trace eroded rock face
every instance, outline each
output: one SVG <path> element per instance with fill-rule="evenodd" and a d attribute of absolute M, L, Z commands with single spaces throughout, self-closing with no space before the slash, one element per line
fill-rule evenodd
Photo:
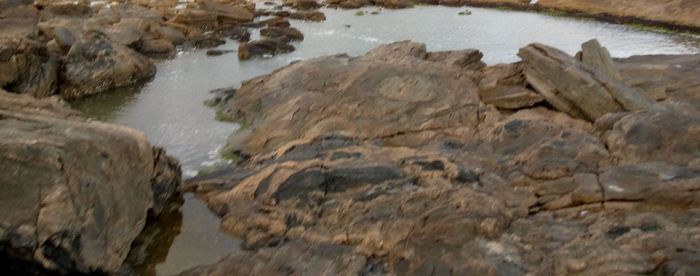
<path fill-rule="evenodd" d="M 129 250 L 131 241 L 143 230 L 148 210 L 157 215 L 164 204 L 173 198 L 180 183 L 180 169 L 176 160 L 165 155 L 162 149 L 152 148 L 142 133 L 124 127 L 86 120 L 54 98 L 39 100 L 31 97 L 0 92 L 0 175 L 2 175 L 0 198 L 0 242 L 3 254 L 38 264 L 46 269 L 64 272 L 114 272 L 119 268 Z"/>
<path fill-rule="evenodd" d="M 107 89 L 149 79 L 155 74 L 155 66 L 149 59 L 124 46 L 110 42 L 107 38 L 99 34 L 93 34 L 73 45 L 66 56 L 66 60 L 60 73 L 62 84 L 60 91 L 61 96 L 65 98 L 76 98 L 100 92 Z"/>
<path fill-rule="evenodd" d="M 222 217 L 222 230 L 243 240 L 243 249 L 215 264 L 190 270 L 183 275 L 371 274 L 376 275 L 575 275 L 644 274 L 680 275 L 697 273 L 700 224 L 696 218 L 700 209 L 700 152 L 696 76 L 698 56 L 652 56 L 613 60 L 601 46 L 591 40 L 575 58 L 545 45 L 532 45 L 522 49 L 523 62 L 484 67 L 476 50 L 428 53 L 422 43 L 400 42 L 381 46 L 357 58 L 339 55 L 297 62 L 266 75 L 245 82 L 240 89 L 227 92 L 217 100 L 231 118 L 243 121 L 249 128 L 231 137 L 229 147 L 243 158 L 234 168 L 226 168 L 191 180 L 184 189 L 194 192 Z M 647 88 L 666 91 L 666 100 L 631 108 L 635 96 L 644 97 Z M 597 109 L 585 102 L 591 98 L 604 102 Z M 574 108 L 565 110 L 553 103 L 558 99 Z M 557 93 L 546 94 L 540 81 Z M 549 104 L 531 106 L 545 99 Z M 641 76 L 657 76 L 644 82 Z"/>

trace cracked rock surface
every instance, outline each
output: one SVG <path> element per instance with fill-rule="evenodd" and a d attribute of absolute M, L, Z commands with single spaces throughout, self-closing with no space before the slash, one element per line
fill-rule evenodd
<path fill-rule="evenodd" d="M 689 275 L 700 273 L 700 224 L 697 217 L 700 205 L 700 126 L 698 111 L 697 56 L 640 56 L 616 61 L 595 41 L 586 42 L 580 54 L 573 57 L 546 45 L 534 44 L 521 49 L 522 62 L 484 67 L 474 50 L 428 53 L 422 44 L 406 41 L 381 46 L 360 57 L 337 55 L 297 62 L 264 76 L 247 81 L 219 108 L 248 127 L 229 141 L 228 149 L 243 158 L 235 168 L 225 168 L 189 181 L 184 189 L 197 193 L 222 219 L 222 230 L 243 240 L 244 249 L 212 265 L 192 269 L 182 275 L 318 275 L 322 274 L 401 275 L 622 275 L 634 274 Z"/>

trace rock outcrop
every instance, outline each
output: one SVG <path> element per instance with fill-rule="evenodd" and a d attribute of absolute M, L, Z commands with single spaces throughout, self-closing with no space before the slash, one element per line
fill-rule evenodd
<path fill-rule="evenodd" d="M 63 273 L 115 272 L 119 269 L 130 248 L 130 244 L 143 229 L 149 212 L 156 216 L 176 194 L 180 183 L 180 169 L 177 161 L 158 148 L 151 147 L 142 133 L 123 127 L 84 119 L 81 115 L 65 107 L 62 102 L 54 98 L 40 100 L 27 96 L 0 92 L 0 173 L 3 177 L 0 183 L 0 255 L 37 264 L 46 269 Z"/>
<path fill-rule="evenodd" d="M 137 1 L 133 0 L 108 5 L 92 4 L 88 1 L 4 1 L 0 13 L 0 88 L 13 93 L 28 94 L 38 97 L 47 97 L 58 94 L 67 99 L 89 96 L 122 86 L 131 85 L 148 79 L 155 74 L 155 67 L 149 58 L 167 58 L 174 56 L 176 47 L 214 47 L 224 37 L 234 37 L 241 40 L 248 40 L 249 34 L 243 25 L 254 21 L 254 7 L 245 1 L 221 1 L 199 0 L 188 4 L 182 9 L 177 7 L 178 1 Z M 287 32 L 290 38 L 297 39 L 300 34 Z"/>
<path fill-rule="evenodd" d="M 523 59 L 524 67 L 524 74 L 529 84 L 536 90 L 553 106 L 559 110 L 577 118 L 582 118 L 594 121 L 606 114 L 627 111 L 644 110 L 652 107 L 652 101 L 643 94 L 629 86 L 621 80 L 616 70 L 612 65 L 612 61 L 606 49 L 602 48 L 597 41 L 593 40 L 584 44 L 582 52 L 577 55 L 580 59 L 574 59 L 562 51 L 540 44 L 533 44 L 521 49 L 518 55 Z"/>
<path fill-rule="evenodd" d="M 243 157 L 234 168 L 227 168 L 193 179 L 183 189 L 194 192 L 222 217 L 221 229 L 243 240 L 243 250 L 212 265 L 192 269 L 182 275 L 374 274 L 379 275 L 473 274 L 500 275 L 568 275 L 651 274 L 678 275 L 699 273 L 697 257 L 700 203 L 700 156 L 697 85 L 698 56 L 635 57 L 615 61 L 593 40 L 574 58 L 545 45 L 530 45 L 521 50 L 522 62 L 484 67 L 474 50 L 428 53 L 420 43 L 399 42 L 381 46 L 360 57 L 328 56 L 293 63 L 268 75 L 245 81 L 240 89 L 219 99 L 222 110 L 249 128 L 231 138 L 228 149 Z M 632 107 L 625 101 L 650 94 L 644 89 L 665 91 L 665 100 Z M 599 100 L 598 110 L 584 101 L 588 99 Z M 638 74 L 658 75 L 644 83 Z M 557 99 L 570 105 L 571 110 L 555 105 Z M 569 93 L 585 93 L 586 97 L 575 98 Z"/>
<path fill-rule="evenodd" d="M 693 0 L 644 0 L 628 1 L 606 0 L 539 0 L 535 1 L 527 0 L 458 0 L 460 5 L 488 6 L 493 7 L 503 6 L 512 8 L 553 10 L 573 13 L 586 16 L 590 16 L 606 20 L 655 24 L 661 24 L 673 27 L 687 28 L 696 30 L 700 29 L 700 3 Z"/>

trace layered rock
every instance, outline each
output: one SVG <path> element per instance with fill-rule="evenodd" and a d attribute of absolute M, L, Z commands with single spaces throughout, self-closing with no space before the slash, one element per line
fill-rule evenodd
<path fill-rule="evenodd" d="M 574 59 L 562 51 L 540 44 L 533 44 L 520 49 L 518 55 L 523 59 L 524 67 L 524 74 L 529 84 L 533 87 L 553 106 L 559 110 L 578 118 L 582 118 L 594 121 L 606 114 L 625 111 L 645 110 L 652 107 L 652 101 L 643 94 L 623 82 L 612 65 L 612 61 L 606 49 L 602 48 L 594 39 L 584 44 L 582 52 L 578 54 L 579 59 Z M 550 77 L 557 75 L 557 79 Z"/>
<path fill-rule="evenodd" d="M 210 208 L 222 217 L 222 230 L 243 240 L 243 249 L 215 264 L 190 270 L 183 275 L 250 274 L 254 275 L 303 274 L 356 274 L 397 275 L 458 274 L 520 275 L 697 274 L 696 248 L 700 248 L 697 216 L 700 206 L 700 146 L 697 142 L 699 123 L 696 84 L 697 56 L 636 57 L 614 61 L 601 46 L 591 40 L 575 58 L 545 45 L 531 45 L 522 49 L 523 62 L 484 67 L 476 50 L 428 53 L 422 43 L 402 42 L 385 45 L 356 58 L 338 55 L 297 62 L 269 74 L 245 82 L 240 89 L 218 99 L 225 112 L 249 128 L 229 140 L 229 148 L 244 158 L 235 166 L 193 179 L 186 187 L 208 203 Z M 631 108 L 625 97 L 645 95 L 652 85 L 640 81 L 636 72 L 655 76 L 653 89 L 663 89 L 668 95 L 662 102 Z M 602 101 L 597 109 L 581 100 L 592 99 Z M 562 109 L 555 101 L 567 102 L 573 109 Z M 586 97 L 571 97 L 582 90 Z M 544 99 L 549 103 L 531 106 Z"/>
<path fill-rule="evenodd" d="M 114 272 L 119 269 L 129 250 L 131 243 L 144 227 L 148 213 L 157 215 L 175 195 L 180 182 L 180 169 L 176 160 L 166 155 L 162 149 L 152 147 L 142 133 L 123 127 L 87 120 L 54 98 L 40 100 L 24 95 L 15 95 L 0 91 L 0 137 L 0 173 L 3 177 L 0 195 L 0 242 L 3 256 L 33 262 L 46 269 L 67 273 Z"/>
<path fill-rule="evenodd" d="M 427 53 L 423 44 L 407 42 L 400 42 L 377 48 L 361 58 L 352 58 L 342 55 L 318 58 L 291 65 L 285 68 L 288 73 L 265 76 L 245 82 L 225 111 L 236 119 L 255 126 L 252 139 L 246 144 L 246 151 L 253 152 L 270 151 L 289 141 L 304 137 L 306 133 L 314 135 L 335 131 L 350 131 L 359 139 L 390 139 L 405 135 L 459 126 L 474 127 L 480 122 L 474 112 L 480 107 L 474 81 L 459 67 L 447 62 L 436 62 L 426 59 Z"/>

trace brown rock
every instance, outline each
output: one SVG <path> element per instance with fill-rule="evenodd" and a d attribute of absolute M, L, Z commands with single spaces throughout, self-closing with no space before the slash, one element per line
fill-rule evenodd
<path fill-rule="evenodd" d="M 289 18 L 294 19 L 308 21 L 314 21 L 318 22 L 327 20 L 326 19 L 325 14 L 319 11 L 297 11 L 299 12 L 294 12 L 289 15 Z"/>
<path fill-rule="evenodd" d="M 256 56 L 273 55 L 287 53 L 294 51 L 296 49 L 292 46 L 285 43 L 288 43 L 284 40 L 276 38 L 261 38 L 263 39 L 254 40 L 249 42 L 245 42 L 240 44 L 238 50 L 238 57 L 242 60 L 246 60 L 252 58 Z"/>
<path fill-rule="evenodd" d="M 425 60 L 425 45 L 411 42 L 400 42 L 383 46 L 373 50 L 362 57 L 354 59 L 342 55 L 319 58 L 290 65 L 282 70 L 288 74 L 277 74 L 260 77 L 255 82 L 245 82 L 227 108 L 232 118 L 250 123 L 253 128 L 253 137 L 247 145 L 248 152 L 270 151 L 288 141 L 299 138 L 306 134 L 314 135 L 335 131 L 350 131 L 360 139 L 386 138 L 451 127 L 472 127 L 478 124 L 478 118 L 474 115 L 479 105 L 476 84 L 456 66 Z M 267 118 L 259 126 L 256 118 Z M 263 107 L 257 102 L 267 102 Z M 280 110 L 290 110 L 283 114 Z"/>
<path fill-rule="evenodd" d="M 157 215 L 160 206 L 172 198 L 180 181 L 180 170 L 176 160 L 166 156 L 162 150 L 151 148 L 144 135 L 136 131 L 119 126 L 86 120 L 54 99 L 40 100 L 28 96 L 0 93 L 0 126 L 5 131 L 0 131 L 0 173 L 4 176 L 1 184 L 0 219 L 2 226 L 0 233 L 4 254 L 12 252 L 13 257 L 37 263 L 45 268 L 65 273 L 116 272 L 128 252 L 130 243 L 143 229 L 149 208 Z"/>
<path fill-rule="evenodd" d="M 285 28 L 273 27 L 267 27 L 269 28 L 264 28 L 260 30 L 261 36 L 280 39 L 284 41 L 299 41 L 304 39 L 304 35 L 300 31 L 295 28 L 289 27 Z"/>
<path fill-rule="evenodd" d="M 576 61 L 565 53 L 553 48 L 540 44 L 533 44 L 521 49 L 518 55 L 523 58 L 525 75 L 529 84 L 547 100 L 554 107 L 575 117 L 588 119 L 594 121 L 606 114 L 630 110 L 647 109 L 651 107 L 651 101 L 644 96 L 613 76 L 607 75 L 608 69 L 599 70 L 588 66 Z M 585 47 L 583 56 L 591 48 Z M 559 76 L 555 79 L 548 76 Z M 596 64 L 593 62 L 588 65 Z"/>
<path fill-rule="evenodd" d="M 10 92 L 31 94 L 37 97 L 46 97 L 55 94 L 57 85 L 57 73 L 59 65 L 57 60 L 46 53 L 46 48 L 42 46 L 37 42 L 22 38 L 0 37 L 0 87 Z"/>
<path fill-rule="evenodd" d="M 67 99 L 82 97 L 101 92 L 110 88 L 127 85 L 150 78 L 155 74 L 155 67 L 149 59 L 126 47 L 112 43 L 103 36 L 98 34 L 92 34 L 73 45 L 65 58 L 63 69 L 60 73 L 61 84 L 60 91 L 61 96 Z"/>

